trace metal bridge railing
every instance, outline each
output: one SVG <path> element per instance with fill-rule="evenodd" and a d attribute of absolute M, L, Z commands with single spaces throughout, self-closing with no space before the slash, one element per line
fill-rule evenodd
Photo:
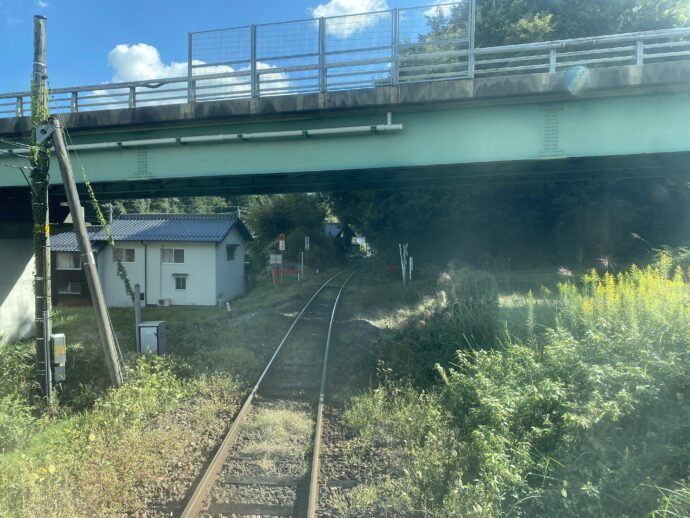
<path fill-rule="evenodd" d="M 188 37 L 188 74 L 183 77 L 51 89 L 49 107 L 52 113 L 86 111 L 316 92 L 324 92 L 428 81 L 536 73 L 554 73 L 579 66 L 588 68 L 690 59 L 690 28 L 671 29 L 485 48 L 474 48 L 474 0 L 464 2 L 325 18 L 312 19 L 191 33 Z M 30 92 L 0 94 L 0 117 L 24 116 L 30 114 Z"/>

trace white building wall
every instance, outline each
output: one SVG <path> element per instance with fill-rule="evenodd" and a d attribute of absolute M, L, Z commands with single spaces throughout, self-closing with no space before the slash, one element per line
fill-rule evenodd
<path fill-rule="evenodd" d="M 245 287 L 245 274 L 244 270 L 245 250 L 245 241 L 237 229 L 233 228 L 228 234 L 223 241 L 218 244 L 216 248 L 216 270 L 217 287 L 216 299 L 230 300 L 244 295 Z M 234 260 L 230 261 L 227 260 L 226 249 L 227 245 L 238 245 L 236 251 Z"/>
<path fill-rule="evenodd" d="M 147 242 L 147 284 L 146 303 L 156 305 L 159 299 L 170 299 L 173 305 L 216 305 L 216 290 L 215 243 L 164 242 Z M 161 263 L 161 248 L 185 249 L 184 263 Z M 186 282 L 187 286 L 185 290 L 176 290 L 175 285 L 175 274 L 186 275 Z"/>
<path fill-rule="evenodd" d="M 117 263 L 113 261 L 113 249 L 109 246 L 105 246 L 98 254 L 96 261 L 107 305 L 117 307 L 123 307 L 132 306 L 132 300 L 127 293 L 125 287 L 123 280 L 117 275 Z M 129 248 L 135 250 L 135 261 L 131 263 L 123 263 L 133 290 L 136 283 L 140 284 L 141 290 L 144 291 L 144 264 L 145 248 L 143 244 L 139 242 L 123 242 L 117 242 L 117 248 Z"/>
<path fill-rule="evenodd" d="M 0 343 L 11 343 L 33 335 L 35 331 L 34 322 L 35 300 L 34 302 L 33 282 L 34 260 L 31 239 L 0 239 L 0 303 Z"/>
<path fill-rule="evenodd" d="M 135 261 L 131 263 L 123 263 L 132 287 L 138 283 L 144 295 L 144 303 L 150 305 L 157 305 L 160 300 L 170 299 L 172 305 L 216 305 L 218 299 L 229 300 L 242 296 L 245 290 L 244 266 L 246 247 L 244 240 L 237 229 L 232 229 L 221 243 L 159 242 L 117 242 L 118 248 L 131 248 L 135 250 Z M 110 247 L 106 247 L 97 254 L 97 266 L 108 306 L 121 307 L 131 306 L 132 302 L 125 290 L 124 284 L 117 274 L 117 263 L 113 262 L 113 252 Z M 184 263 L 161 263 L 161 248 L 184 249 Z M 186 275 L 186 290 L 177 290 L 175 286 L 175 275 Z M 226 245 L 238 244 L 234 261 L 227 261 Z"/>

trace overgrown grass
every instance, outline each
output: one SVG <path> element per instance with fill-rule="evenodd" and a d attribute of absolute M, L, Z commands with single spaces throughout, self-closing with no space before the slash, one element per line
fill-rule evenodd
<path fill-rule="evenodd" d="M 428 385 L 437 379 L 434 365 L 439 362 L 444 366 L 453 360 L 456 350 L 466 347 L 492 348 L 496 343 L 499 332 L 499 306 L 495 279 L 489 274 L 464 269 L 442 274 L 438 280 L 438 289 L 435 295 L 425 297 L 413 308 L 399 310 L 394 318 L 399 320 L 392 333 L 381 341 L 382 360 L 400 376 L 409 378 L 419 385 Z"/>
<path fill-rule="evenodd" d="M 247 296 L 231 303 L 231 311 L 221 308 L 198 306 L 162 307 L 142 307 L 142 320 L 166 320 L 168 353 L 183 359 L 190 369 L 187 375 L 197 375 L 207 372 L 224 372 L 249 384 L 255 380 L 267 353 L 273 350 L 285 329 L 279 319 L 290 320 L 289 315 L 276 317 L 276 311 L 268 311 L 294 300 L 296 308 L 312 287 L 326 278 L 326 273 L 310 277 L 303 285 L 290 281 L 275 290 L 265 279 Z M 53 325 L 54 332 L 65 332 L 68 344 L 67 378 L 60 395 L 61 405 L 77 410 L 87 409 L 109 385 L 109 379 L 99 341 L 93 309 L 89 307 L 59 307 L 54 308 Z M 131 363 L 136 357 L 133 308 L 111 308 L 110 314 L 121 347 L 127 361 Z"/>
<path fill-rule="evenodd" d="M 687 516 L 690 455 L 690 283 L 682 269 L 672 270 L 672 259 L 664 255 L 656 265 L 643 269 L 633 268 L 616 276 L 592 272 L 579 282 L 560 284 L 557 296 L 541 298 L 542 311 L 537 311 L 537 300 L 527 298 L 526 323 L 517 336 L 501 331 L 492 347 L 472 339 L 460 345 L 461 316 L 452 312 L 453 301 L 436 307 L 433 318 L 447 322 L 447 328 L 422 337 L 429 348 L 443 352 L 448 342 L 458 349 L 454 359 L 438 371 L 439 383 L 425 392 L 404 381 L 388 381 L 383 387 L 356 399 L 346 415 L 350 425 L 358 434 L 357 440 L 396 449 L 398 466 L 390 466 L 398 474 L 384 483 L 357 489 L 348 507 L 349 515 L 369 515 L 382 511 L 405 516 L 419 511 L 429 516 Z M 397 353 L 420 357 L 409 337 L 420 337 L 418 329 L 409 328 Z M 493 307 L 484 317 L 510 322 L 502 308 L 495 314 Z"/>
<path fill-rule="evenodd" d="M 219 436 L 244 393 L 243 387 L 254 381 L 267 355 L 272 352 L 291 319 L 276 308 L 285 304 L 289 313 L 324 278 L 325 274 L 310 278 L 304 287 L 291 282 L 276 290 L 264 282 L 247 297 L 233 303 L 230 314 L 224 308 L 194 307 L 143 308 L 143 320 L 167 320 L 168 358 L 143 358 L 135 354 L 134 317 L 132 309 L 116 308 L 110 312 L 129 369 L 128 380 L 119 390 L 110 390 L 92 307 L 57 307 L 54 314 L 54 332 L 65 332 L 68 342 L 68 378 L 54 406 L 48 409 L 37 390 L 33 344 L 0 345 L 0 516 L 84 516 L 121 515 L 145 509 L 152 490 L 169 482 L 171 467 L 187 462 L 191 451 L 199 450 L 205 437 L 212 442 Z"/>
<path fill-rule="evenodd" d="M 252 437 L 252 442 L 242 448 L 242 453 L 248 453 L 256 456 L 256 461 L 266 473 L 279 475 L 280 471 L 279 464 L 287 459 L 291 459 L 299 464 L 300 470 L 295 476 L 300 476 L 306 472 L 306 453 L 310 446 L 310 441 L 312 436 L 313 424 L 310 413 L 303 407 L 287 404 L 278 408 L 273 407 L 261 408 L 251 417 L 244 428 L 243 433 Z"/>
<path fill-rule="evenodd" d="M 234 413 L 239 393 L 238 384 L 226 376 L 211 375 L 184 381 L 176 373 L 180 368 L 171 360 L 151 357 L 140 359 L 131 373 L 129 381 L 120 389 L 111 391 L 97 399 L 91 411 L 77 414 L 65 419 L 42 422 L 22 448 L 0 454 L 0 516 L 97 516 L 125 514 L 145 508 L 145 490 L 166 476 L 167 471 L 185 458 L 187 450 L 194 445 L 200 435 L 218 427 L 222 416 Z"/>

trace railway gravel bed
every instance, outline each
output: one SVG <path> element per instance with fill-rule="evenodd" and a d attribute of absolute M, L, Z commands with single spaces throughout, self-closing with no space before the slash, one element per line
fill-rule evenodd
<path fill-rule="evenodd" d="M 288 332 L 274 358 L 250 396 L 228 437 L 226 447 L 220 450 L 215 464 L 219 468 L 212 468 L 192 499 L 186 514 L 208 517 L 261 516 L 305 516 L 309 496 L 310 450 L 314 437 L 316 406 L 318 399 L 325 343 L 337 295 L 342 289 L 337 281 L 332 286 L 325 285 L 305 308 Z M 200 501 L 196 494 L 204 495 Z"/>

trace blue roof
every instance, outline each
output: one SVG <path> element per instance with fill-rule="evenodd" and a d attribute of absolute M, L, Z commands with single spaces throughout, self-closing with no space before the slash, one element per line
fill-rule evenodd
<path fill-rule="evenodd" d="M 242 222 L 236 215 L 218 214 L 208 215 L 170 214 L 132 214 L 119 216 L 110 223 L 111 234 L 115 241 L 159 241 L 182 242 L 221 242 L 233 228 L 237 228 L 240 233 L 247 241 L 252 237 Z M 67 232 L 51 236 L 51 247 L 53 251 L 78 251 L 75 232 Z M 106 242 L 105 231 L 99 226 L 88 228 L 89 238 L 94 245 Z"/>
<path fill-rule="evenodd" d="M 55 234 L 50 236 L 51 251 L 56 252 L 79 252 L 79 248 L 77 242 L 75 232 L 65 232 L 63 233 Z M 87 231 L 91 241 L 93 250 L 96 254 L 102 247 L 103 243 L 95 242 L 93 238 L 94 234 L 102 228 L 100 227 L 90 227 Z"/>

